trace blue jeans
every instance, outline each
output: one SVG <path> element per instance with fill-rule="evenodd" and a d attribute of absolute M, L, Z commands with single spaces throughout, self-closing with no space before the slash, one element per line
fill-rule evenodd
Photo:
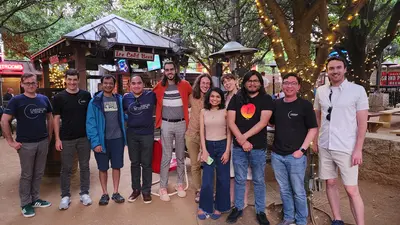
<path fill-rule="evenodd" d="M 280 193 L 283 204 L 284 218 L 286 220 L 295 220 L 297 225 L 306 225 L 307 223 L 308 210 L 306 193 L 304 185 L 304 181 L 307 159 L 306 155 L 299 158 L 294 158 L 291 154 L 286 156 L 282 156 L 273 152 L 272 151 L 271 160 L 272 165 L 275 175 L 275 177 L 280 187 Z"/>
<path fill-rule="evenodd" d="M 214 209 L 224 213 L 230 209 L 230 165 L 229 160 L 226 164 L 222 164 L 221 159 L 222 156 L 226 150 L 227 139 L 219 141 L 206 141 L 206 147 L 210 157 L 215 161 L 210 165 L 204 162 L 202 163 L 203 169 L 202 184 L 200 193 L 200 197 L 199 208 L 205 212 L 211 214 L 214 212 Z M 214 191 L 214 169 L 216 169 L 216 191 L 215 202 L 213 193 Z"/>
<path fill-rule="evenodd" d="M 233 162 L 235 174 L 235 197 L 234 195 L 235 203 L 235 207 L 241 210 L 244 208 L 244 201 L 245 185 L 246 183 L 249 163 L 252 171 L 252 178 L 254 186 L 255 205 L 256 213 L 265 212 L 266 202 L 265 168 L 266 164 L 266 151 L 263 149 L 253 149 L 248 152 L 243 151 L 241 147 L 234 146 L 232 150 L 233 158 Z"/>

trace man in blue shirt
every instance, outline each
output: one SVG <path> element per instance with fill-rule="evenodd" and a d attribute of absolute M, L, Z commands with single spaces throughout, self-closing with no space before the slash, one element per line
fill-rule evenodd
<path fill-rule="evenodd" d="M 114 190 L 112 198 L 116 203 L 122 203 L 126 200 L 120 195 L 118 191 L 120 179 L 120 170 L 123 166 L 124 154 L 124 148 L 126 144 L 126 138 L 124 126 L 124 114 L 122 108 L 122 95 L 112 93 L 115 86 L 116 78 L 110 75 L 105 75 L 101 78 L 101 82 L 103 85 L 103 91 L 97 95 L 89 102 L 86 123 L 86 132 L 95 156 L 98 165 L 99 173 L 99 177 L 103 192 L 103 194 L 99 202 L 100 205 L 107 205 L 110 200 L 107 189 L 107 182 L 108 176 L 107 171 L 109 168 L 109 162 L 111 161 L 112 174 Z"/>
<path fill-rule="evenodd" d="M 53 130 L 53 125 L 52 107 L 47 97 L 40 94 L 36 94 L 37 86 L 37 77 L 33 74 L 25 74 L 21 76 L 21 85 L 24 89 L 24 93 L 14 97 L 10 100 L 6 108 L 2 117 L 1 124 L 3 134 L 9 145 L 17 151 L 20 159 L 21 173 L 19 189 L 19 193 L 21 201 L 21 211 L 24 217 L 31 217 L 35 216 L 35 212 L 34 207 L 50 207 L 51 203 L 40 199 L 39 196 L 41 180 L 45 169 L 49 143 Z M 15 141 L 11 135 L 9 122 L 13 116 L 16 118 L 18 126 L 16 139 Z"/>
<path fill-rule="evenodd" d="M 156 95 L 151 91 L 147 90 L 143 90 L 144 86 L 143 78 L 139 75 L 133 75 L 131 79 L 130 86 L 131 92 L 127 94 L 123 97 L 123 106 L 124 110 L 128 116 L 128 120 L 127 139 L 129 154 L 131 162 L 131 173 L 132 189 L 133 191 L 128 200 L 130 202 L 134 202 L 139 196 L 141 192 L 144 203 L 151 203 L 152 200 L 150 191 L 152 180 L 152 158 L 154 134 L 154 124 L 153 113 L 156 102 Z M 140 182 L 141 174 L 143 183 Z"/>

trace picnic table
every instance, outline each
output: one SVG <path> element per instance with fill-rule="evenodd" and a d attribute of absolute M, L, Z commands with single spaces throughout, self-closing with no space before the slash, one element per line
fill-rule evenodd
<path fill-rule="evenodd" d="M 376 133 L 381 127 L 390 128 L 391 124 L 392 116 L 394 114 L 400 114 L 400 108 L 393 108 L 395 109 L 385 110 L 381 111 L 377 113 L 371 113 L 373 112 L 368 113 L 368 131 L 372 133 Z M 377 121 L 371 121 L 370 118 L 373 117 L 378 117 L 379 115 L 379 120 Z"/>

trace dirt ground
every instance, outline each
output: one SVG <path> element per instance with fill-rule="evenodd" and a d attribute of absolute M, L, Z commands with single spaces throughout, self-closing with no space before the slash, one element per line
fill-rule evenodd
<path fill-rule="evenodd" d="M 203 221 L 198 221 L 196 215 L 197 204 L 194 203 L 194 191 L 189 189 L 187 197 L 182 199 L 174 195 L 169 203 L 163 202 L 154 196 L 152 204 L 144 204 L 141 199 L 133 203 L 117 204 L 111 201 L 108 206 L 101 206 L 97 204 L 101 194 L 101 189 L 98 178 L 96 164 L 93 156 L 91 160 L 91 187 L 90 194 L 94 202 L 92 206 L 84 207 L 79 201 L 79 175 L 75 174 L 72 179 L 71 189 L 72 199 L 71 207 L 65 211 L 59 211 L 58 206 L 60 198 L 59 178 L 53 178 L 45 177 L 42 182 L 40 197 L 53 203 L 51 207 L 36 210 L 36 216 L 32 218 L 24 218 L 21 214 L 19 204 L 18 188 L 20 171 L 19 158 L 15 151 L 9 147 L 4 139 L 0 138 L 0 219 L 0 225 L 11 225 L 30 224 L 34 225 L 61 224 L 76 224 L 137 225 L 171 225 L 175 224 L 190 225 L 204 225 L 225 224 L 226 215 L 216 221 L 209 220 Z M 366 225 L 395 225 L 400 224 L 400 194 L 399 187 L 386 186 L 361 180 L 360 187 L 366 208 Z M 267 192 L 267 214 L 272 225 L 277 224 L 281 218 L 280 213 L 281 209 L 278 186 L 274 179 L 272 169 L 268 165 L 266 170 Z M 326 213 L 330 213 L 329 207 L 324 191 L 315 193 L 314 200 L 316 222 L 320 225 L 329 224 L 329 217 Z M 128 154 L 125 154 L 125 166 L 122 170 L 120 192 L 126 199 L 131 192 L 130 183 L 130 171 Z M 340 192 L 343 218 L 347 224 L 354 224 L 350 211 L 348 200 L 342 187 Z M 243 217 L 238 221 L 238 225 L 250 225 L 257 224 L 253 207 L 251 205 L 245 209 Z M 175 174 L 171 172 L 170 185 L 171 191 L 175 180 Z M 250 204 L 254 203 L 254 196 L 250 193 L 249 200 Z M 109 179 L 109 190 L 112 191 L 111 179 Z M 157 175 L 153 174 L 153 179 L 157 179 Z M 157 185 L 154 190 L 158 189 Z"/>

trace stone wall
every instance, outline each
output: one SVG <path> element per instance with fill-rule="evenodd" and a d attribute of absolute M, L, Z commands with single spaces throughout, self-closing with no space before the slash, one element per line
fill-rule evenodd
<path fill-rule="evenodd" d="M 392 135 L 387 134 L 371 133 L 367 133 L 364 145 L 363 154 L 363 163 L 360 168 L 359 175 L 360 180 L 366 180 L 378 183 L 379 184 L 386 184 L 398 186 L 400 187 L 400 137 Z M 273 134 L 268 132 L 268 150 L 270 151 L 272 146 L 273 138 Z"/>
<path fill-rule="evenodd" d="M 393 185 L 400 186 L 400 137 L 392 135 L 384 134 L 368 133 L 364 144 L 363 155 L 363 164 L 360 168 L 360 179 L 372 181 L 381 184 L 389 184 Z"/>

